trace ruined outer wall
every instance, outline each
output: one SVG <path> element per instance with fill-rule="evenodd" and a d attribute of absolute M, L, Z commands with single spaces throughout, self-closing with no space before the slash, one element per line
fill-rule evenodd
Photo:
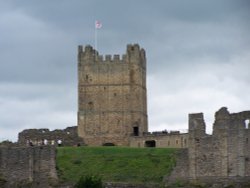
<path fill-rule="evenodd" d="M 73 146 L 78 144 L 82 145 L 83 144 L 83 140 L 78 135 L 76 126 L 72 126 L 74 127 L 67 127 L 66 129 L 60 130 L 59 129 L 51 131 L 48 129 L 28 129 L 24 130 L 18 134 L 18 143 L 22 145 L 27 145 L 28 142 L 32 142 L 34 146 L 35 145 L 41 145 L 44 140 L 47 140 L 48 145 L 56 145 L 58 140 L 60 140 L 62 141 L 62 145 L 67 146 Z"/>
<path fill-rule="evenodd" d="M 246 165 L 245 170 L 246 176 L 249 176 L 250 178 L 250 130 L 249 128 L 246 132 L 246 137 L 245 135 L 246 139 L 246 143 L 244 149 L 245 155 L 246 157 L 245 162 L 246 163 L 245 167 Z"/>
<path fill-rule="evenodd" d="M 250 111 L 245 111 L 238 113 L 229 113 L 226 107 L 223 107 L 215 113 L 215 120 L 213 128 L 213 134 L 208 136 L 205 132 L 205 126 L 204 118 L 202 113 L 189 114 L 189 131 L 188 152 L 180 155 L 177 160 L 177 165 L 171 175 L 166 178 L 166 182 L 169 183 L 178 181 L 178 180 L 196 185 L 200 183 L 205 186 L 210 187 L 214 185 L 217 187 L 225 187 L 229 185 L 233 187 L 249 187 L 250 177 L 250 146 L 249 142 L 250 136 L 250 125 L 249 121 L 250 117 Z M 248 125 L 246 124 L 246 120 L 248 120 Z"/>
<path fill-rule="evenodd" d="M 79 136 L 81 136 L 88 145 L 101 145 L 105 143 L 113 143 L 116 145 L 129 145 L 129 138 L 134 132 L 134 127 L 138 127 L 140 134 L 147 131 L 147 115 L 146 92 L 146 62 L 145 51 L 138 46 L 140 45 L 128 45 L 126 54 L 120 58 L 118 54 L 112 57 L 108 54 L 104 59 L 90 46 L 86 46 L 84 52 L 81 45 L 79 46 L 78 59 L 78 128 Z"/>
<path fill-rule="evenodd" d="M 26 187 L 51 187 L 48 185 L 57 180 L 56 168 L 55 160 L 56 154 L 55 147 L 46 146 L 42 147 L 0 147 L 0 173 L 3 179 L 7 180 L 6 187 L 14 188 L 19 186 L 17 185 L 26 185 Z"/>
<path fill-rule="evenodd" d="M 228 149 L 229 155 L 230 155 L 234 156 L 229 158 L 229 162 L 230 173 L 234 175 L 235 174 L 241 176 L 249 176 L 250 178 L 250 146 L 249 142 L 250 136 L 250 111 L 242 111 L 244 112 L 230 114 L 231 124 L 232 125 L 230 129 L 229 130 L 229 145 Z M 232 164 L 237 164 L 231 168 Z M 248 125 L 246 124 L 246 120 L 248 120 Z M 237 152 L 235 152 L 235 148 L 237 148 Z M 234 138 L 235 139 L 230 139 L 230 138 Z"/>
<path fill-rule="evenodd" d="M 189 115 L 189 177 L 193 178 L 208 177 L 244 177 L 249 176 L 249 170 L 250 166 L 249 159 L 249 149 L 250 151 L 249 142 L 249 130 L 245 125 L 245 120 L 250 118 L 250 112 L 242 112 L 234 114 L 230 114 L 224 106 L 215 115 L 215 121 L 213 131 L 213 135 L 205 135 L 205 124 L 202 113 Z"/>
<path fill-rule="evenodd" d="M 131 137 L 130 140 L 130 147 L 146 147 L 145 142 L 148 141 L 155 141 L 156 145 L 155 147 L 160 148 L 187 148 L 188 146 L 188 133 L 180 134 L 182 133 L 175 133 L 177 134 L 171 133 L 167 133 L 169 134 L 149 134 L 142 136 Z"/>

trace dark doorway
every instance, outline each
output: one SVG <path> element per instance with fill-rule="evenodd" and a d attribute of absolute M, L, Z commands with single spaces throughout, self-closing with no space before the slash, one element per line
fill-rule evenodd
<path fill-rule="evenodd" d="M 104 143 L 103 146 L 115 146 L 115 144 L 111 143 Z"/>
<path fill-rule="evenodd" d="M 137 127 L 133 127 L 133 132 L 134 136 L 139 136 L 139 128 Z"/>
<path fill-rule="evenodd" d="M 145 141 L 145 147 L 156 147 L 156 143 L 155 140 L 148 140 L 150 141 Z"/>

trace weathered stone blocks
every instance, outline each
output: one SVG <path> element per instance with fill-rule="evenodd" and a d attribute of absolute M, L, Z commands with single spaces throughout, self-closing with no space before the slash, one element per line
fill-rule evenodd
<path fill-rule="evenodd" d="M 137 45 L 128 45 L 126 54 L 121 59 L 119 55 L 106 55 L 104 60 L 91 46 L 86 46 L 84 51 L 81 45 L 78 51 L 78 130 L 79 136 L 83 138 L 85 143 L 89 145 L 102 145 L 106 143 L 112 143 L 115 145 L 129 146 L 129 137 L 134 134 L 142 135 L 143 132 L 147 132 L 148 128 L 147 123 L 147 104 L 146 100 L 147 96 L 146 91 L 146 62 L 145 51 Z"/>

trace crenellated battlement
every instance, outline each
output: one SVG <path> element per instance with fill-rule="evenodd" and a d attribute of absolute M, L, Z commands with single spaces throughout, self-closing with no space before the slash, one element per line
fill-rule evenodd
<path fill-rule="evenodd" d="M 107 63 L 111 62 L 116 63 L 124 63 L 126 62 L 126 58 L 127 56 L 125 54 L 121 56 L 117 54 L 113 55 L 98 55 L 95 62 L 98 63 Z"/>
<path fill-rule="evenodd" d="M 85 63 L 83 64 L 90 63 L 139 63 L 144 67 L 146 67 L 146 54 L 144 49 L 142 48 L 137 44 L 131 45 L 133 44 L 128 44 L 127 47 L 126 54 L 121 55 L 117 54 L 113 55 L 108 54 L 106 55 L 99 55 L 99 52 L 95 50 L 92 46 L 88 45 L 84 46 L 86 47 L 84 49 L 82 45 L 78 46 L 78 60 L 79 64 Z"/>

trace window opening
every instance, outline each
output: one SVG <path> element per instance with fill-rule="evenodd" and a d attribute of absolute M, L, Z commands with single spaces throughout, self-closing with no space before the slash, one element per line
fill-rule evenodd
<path fill-rule="evenodd" d="M 248 119 L 246 120 L 245 121 L 245 128 L 248 129 L 249 129 L 250 124 L 250 120 Z"/>
<path fill-rule="evenodd" d="M 133 127 L 133 135 L 135 136 L 139 136 L 139 127 Z"/>

